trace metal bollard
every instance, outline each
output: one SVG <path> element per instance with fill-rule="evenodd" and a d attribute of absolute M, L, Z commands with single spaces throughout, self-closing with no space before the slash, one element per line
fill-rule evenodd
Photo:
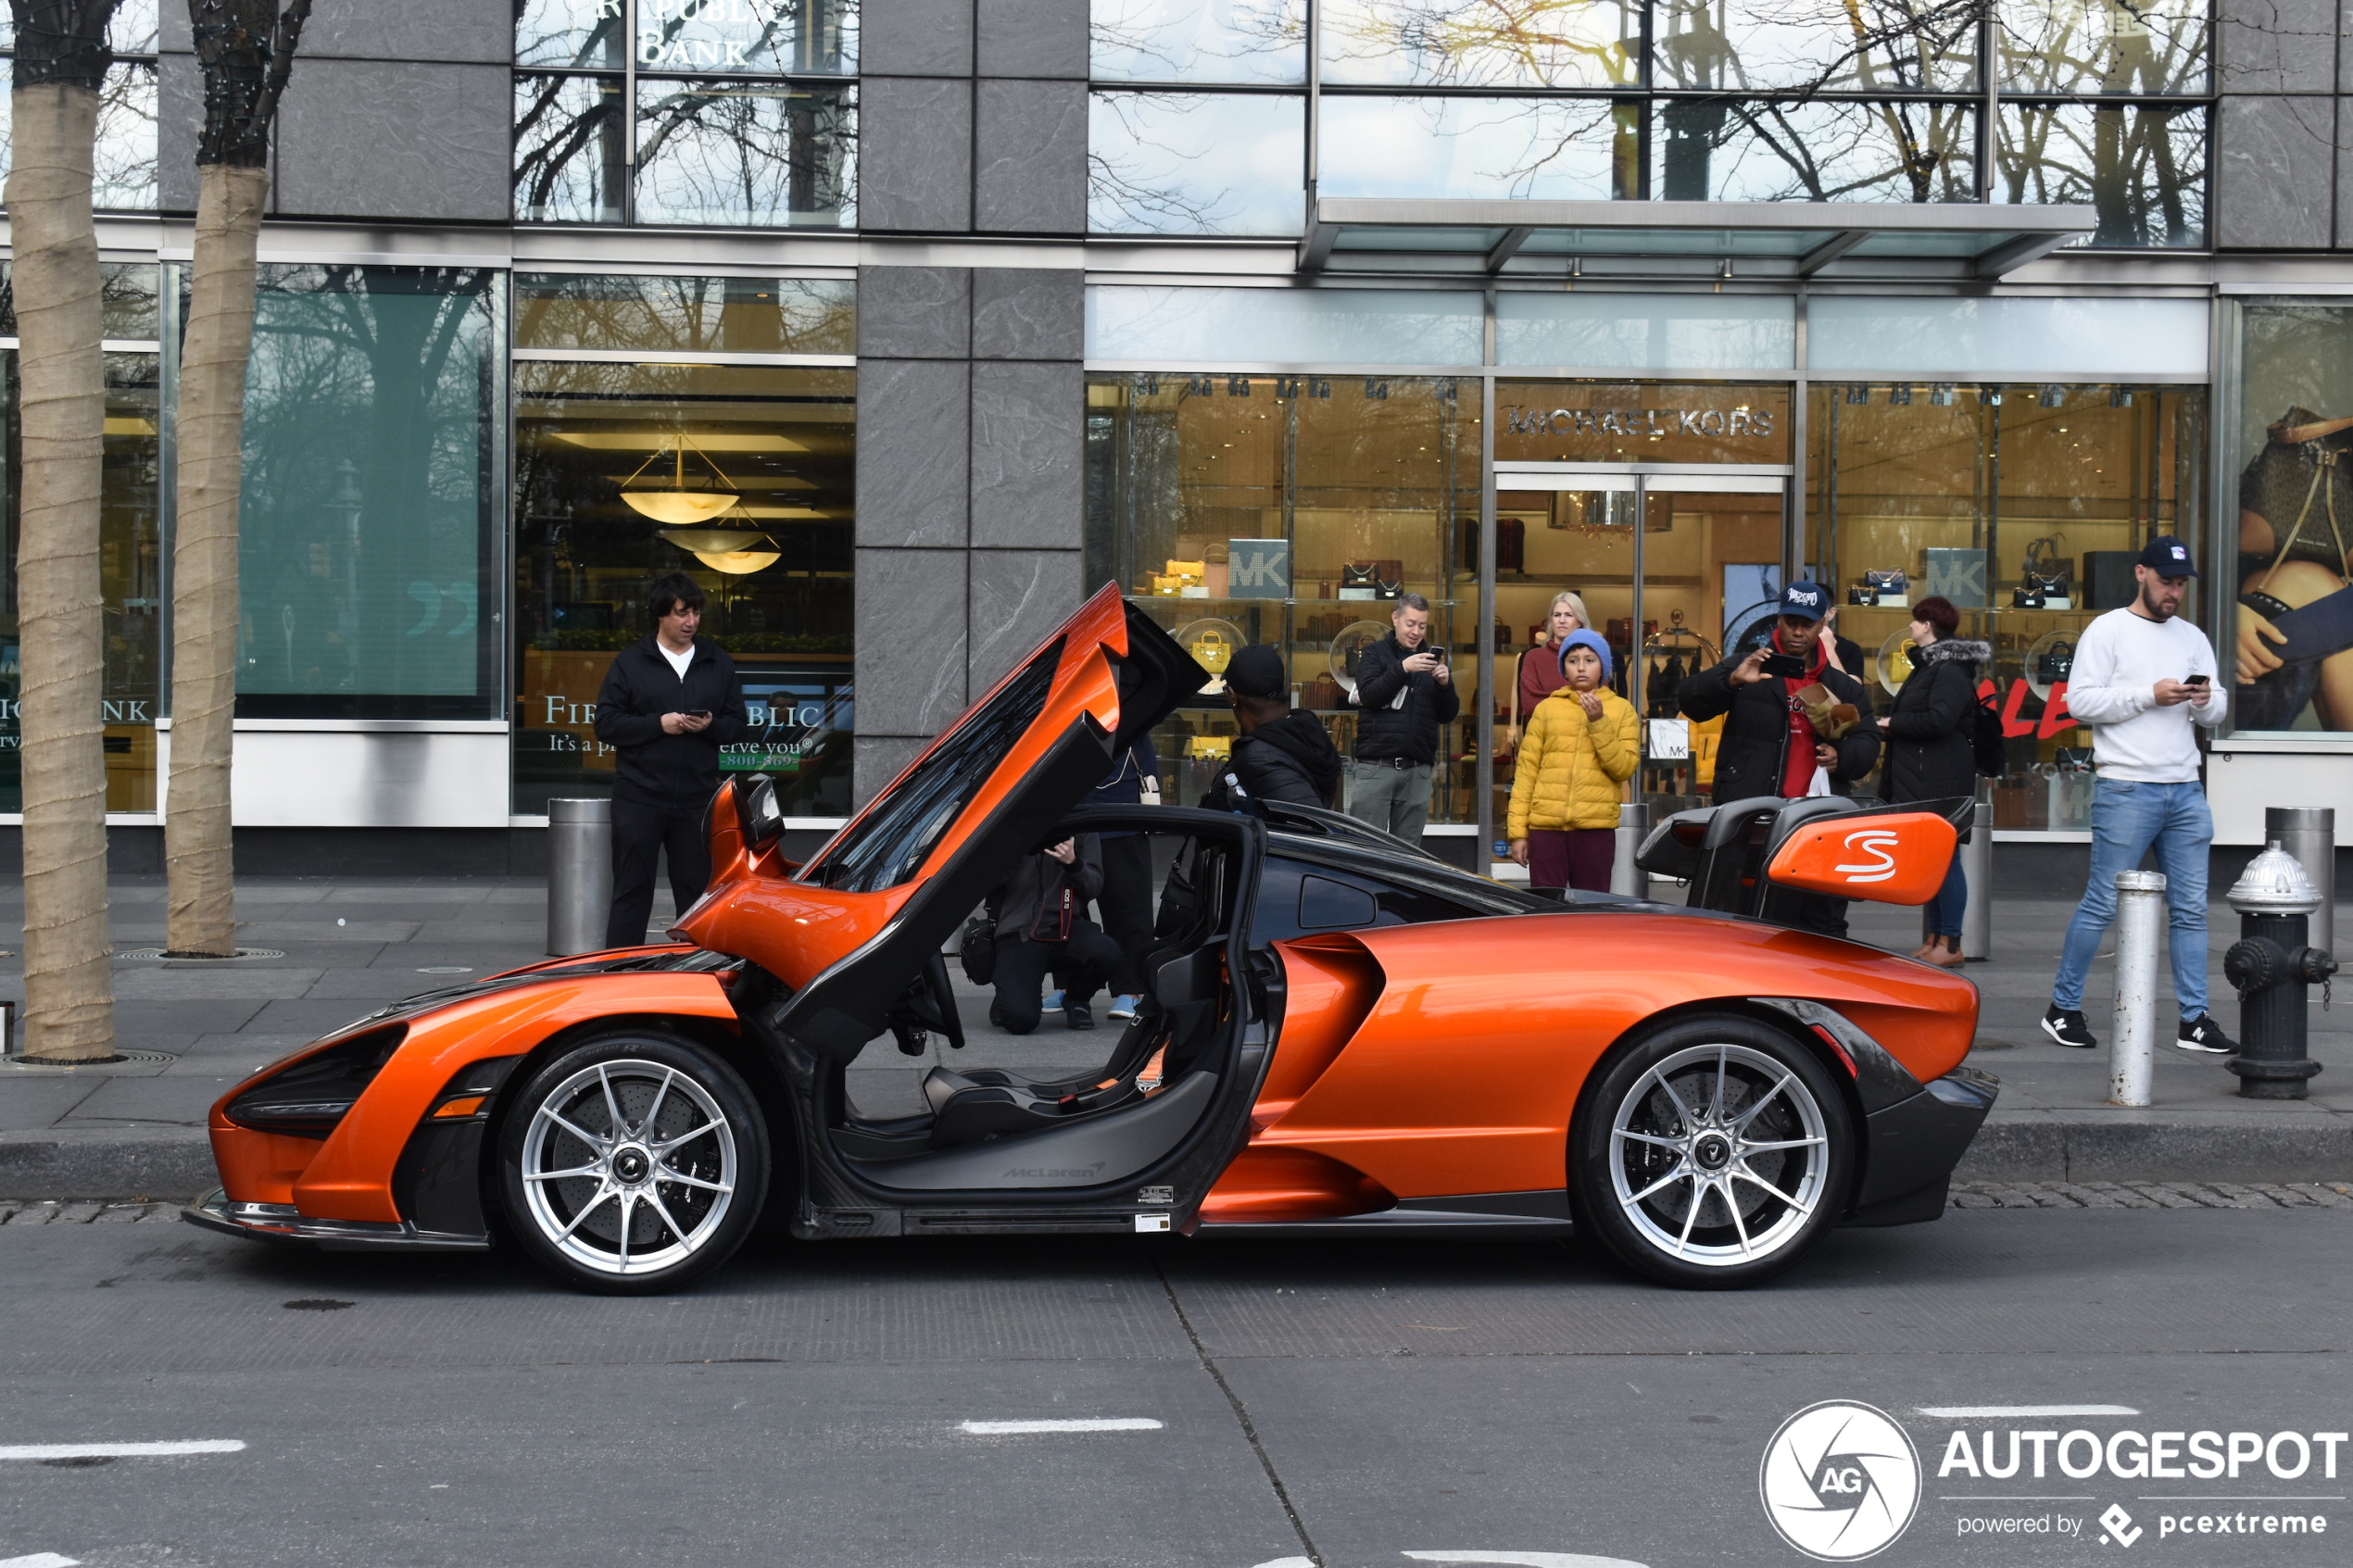
<path fill-rule="evenodd" d="M 611 809 L 609 798 L 572 798 L 548 801 L 548 850 L 547 953 L 560 957 L 604 948 L 612 897 Z"/>
<path fill-rule="evenodd" d="M 1610 891 L 1614 893 L 1645 899 L 1650 896 L 1649 874 L 1635 864 L 1635 856 L 1651 827 L 1651 811 L 1647 802 L 1637 801 L 1621 805 L 1619 823 L 1616 831 Z"/>
<path fill-rule="evenodd" d="M 1989 783 L 1981 781 L 1973 816 L 1970 840 L 1961 847 L 1962 867 L 1968 889 L 1961 942 L 1962 956 L 1969 961 L 1988 961 L 1992 957 L 1993 904 L 1993 808 Z"/>
<path fill-rule="evenodd" d="M 2225 897 L 2242 917 L 2242 938 L 2224 954 L 2224 973 L 2241 997 L 2240 1054 L 2225 1060 L 2224 1067 L 2240 1077 L 2241 1098 L 2299 1099 L 2307 1098 L 2309 1080 L 2322 1070 L 2307 1054 L 2309 986 L 2326 983 L 2338 966 L 2327 951 L 2308 945 L 2309 918 L 2321 898 L 2296 860 L 2275 841 L 2252 861 Z"/>
<path fill-rule="evenodd" d="M 2309 929 L 2307 940 L 2313 948 L 2334 954 L 2333 927 L 2334 846 L 2334 808 L 2266 808 L 2265 841 L 2278 846 L 2300 865 L 2320 900 L 2309 918 Z"/>
<path fill-rule="evenodd" d="M 2161 873 L 2127 871 L 2115 873 L 2119 908 L 2114 928 L 2116 936 L 2115 994 L 2110 1060 L 2109 1103 L 2142 1108 L 2152 1104 L 2158 979 L 2158 936 L 2164 919 L 2165 877 Z"/>

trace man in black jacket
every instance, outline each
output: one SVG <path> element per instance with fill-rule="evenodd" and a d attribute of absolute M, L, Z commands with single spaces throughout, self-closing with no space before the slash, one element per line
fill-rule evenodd
<path fill-rule="evenodd" d="M 610 947 L 645 943 L 658 857 L 667 851 L 670 884 L 680 914 L 702 894 L 711 873 L 701 818 L 718 785 L 719 747 L 741 737 L 746 726 L 745 708 L 731 658 L 724 649 L 696 635 L 704 597 L 701 589 L 683 572 L 659 577 L 648 589 L 648 610 L 656 631 L 617 655 L 600 689 L 594 733 L 618 752 L 612 807 L 613 893 L 606 940 Z"/>
<path fill-rule="evenodd" d="M 1123 960 L 1118 945 L 1084 916 L 1087 905 L 1102 892 L 1103 862 L 1100 842 L 1096 834 L 1082 833 L 1024 859 L 987 901 L 997 928 L 990 1022 L 1018 1035 L 1033 1032 L 1041 1018 L 1041 985 L 1050 971 L 1061 974 L 1066 1026 L 1075 1030 L 1094 1028 L 1090 999 Z"/>
<path fill-rule="evenodd" d="M 1233 656 L 1225 675 L 1228 698 L 1242 734 L 1234 744 L 1229 760 L 1202 805 L 1210 809 L 1240 809 L 1244 799 L 1275 800 L 1328 808 L 1335 796 L 1341 773 L 1341 759 L 1316 716 L 1290 708 L 1282 656 L 1270 645 L 1250 645 Z"/>
<path fill-rule="evenodd" d="M 1729 714 L 1718 752 L 1712 798 L 1718 804 L 1757 797 L 1800 797 L 1813 792 L 1818 771 L 1830 792 L 1847 796 L 1876 764 L 1881 743 L 1869 691 L 1860 680 L 1831 664 L 1820 631 L 1830 595 L 1817 583 L 1793 582 L 1783 592 L 1776 628 L 1768 646 L 1687 678 L 1678 693 L 1682 714 L 1697 721 Z M 1809 895 L 1798 900 L 1798 923 L 1829 935 L 1844 935 L 1846 899 Z M 1804 673 L 1787 676 L 1767 671 L 1766 661 L 1776 657 L 1796 659 Z M 1810 709 L 1800 696 L 1818 685 L 1831 699 L 1827 709 Z"/>
<path fill-rule="evenodd" d="M 1417 594 L 1402 594 L 1391 615 L 1393 633 L 1361 649 L 1356 674 L 1356 705 L 1362 713 L 1357 732 L 1350 814 L 1417 846 L 1426 822 L 1442 727 L 1455 719 L 1461 709 L 1444 650 L 1428 646 L 1431 614 L 1428 599 Z"/>

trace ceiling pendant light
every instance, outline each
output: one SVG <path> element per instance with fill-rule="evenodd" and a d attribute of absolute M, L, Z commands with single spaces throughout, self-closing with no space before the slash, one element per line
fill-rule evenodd
<path fill-rule="evenodd" d="M 686 526 L 709 521 L 736 504 L 738 497 L 728 480 L 711 458 L 684 433 L 669 438 L 622 484 L 621 498 L 635 510 L 658 522 L 673 526 Z M 665 450 L 675 454 L 673 480 L 670 486 L 632 487 Z M 684 458 L 689 446 L 716 483 L 711 489 L 689 489 L 684 474 Z"/>
<path fill-rule="evenodd" d="M 732 576 L 749 575 L 765 569 L 780 558 L 781 551 L 766 533 L 749 525 L 752 520 L 737 507 L 717 520 L 723 527 L 673 527 L 658 530 L 658 537 L 692 555 L 707 568 Z"/>

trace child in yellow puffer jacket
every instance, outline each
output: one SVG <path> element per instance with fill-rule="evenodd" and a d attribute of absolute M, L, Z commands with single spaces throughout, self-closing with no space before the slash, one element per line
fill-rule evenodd
<path fill-rule="evenodd" d="M 1631 705 L 1607 688 L 1613 659 L 1606 641 L 1594 632 L 1579 630 L 1565 638 L 1560 652 L 1565 684 L 1538 705 L 1526 728 L 1518 753 L 1507 821 L 1512 857 L 1529 870 L 1531 888 L 1609 891 L 1622 786 L 1640 763 L 1639 718 Z"/>

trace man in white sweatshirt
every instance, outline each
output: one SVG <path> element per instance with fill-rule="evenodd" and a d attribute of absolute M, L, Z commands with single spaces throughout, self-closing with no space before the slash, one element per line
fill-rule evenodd
<path fill-rule="evenodd" d="M 2041 1026 L 2058 1044 L 2085 1049 L 2097 1046 L 2080 1010 L 2087 972 L 2117 909 L 2115 873 L 2136 868 L 2152 847 L 2166 880 L 2170 914 L 2169 947 L 2181 1022 L 2176 1045 L 2188 1050 L 2227 1055 L 2238 1049 L 2207 1013 L 2207 893 L 2211 817 L 2201 784 L 2193 723 L 2213 727 L 2223 720 L 2227 701 L 2207 635 L 2176 616 L 2195 569 L 2187 545 L 2163 534 L 2145 546 L 2135 567 L 2138 591 L 2133 604 L 2095 618 L 2078 642 L 2066 697 L 2071 713 L 2093 728 L 2097 775 L 2089 884 L 2067 931 L 2052 1003 Z"/>

